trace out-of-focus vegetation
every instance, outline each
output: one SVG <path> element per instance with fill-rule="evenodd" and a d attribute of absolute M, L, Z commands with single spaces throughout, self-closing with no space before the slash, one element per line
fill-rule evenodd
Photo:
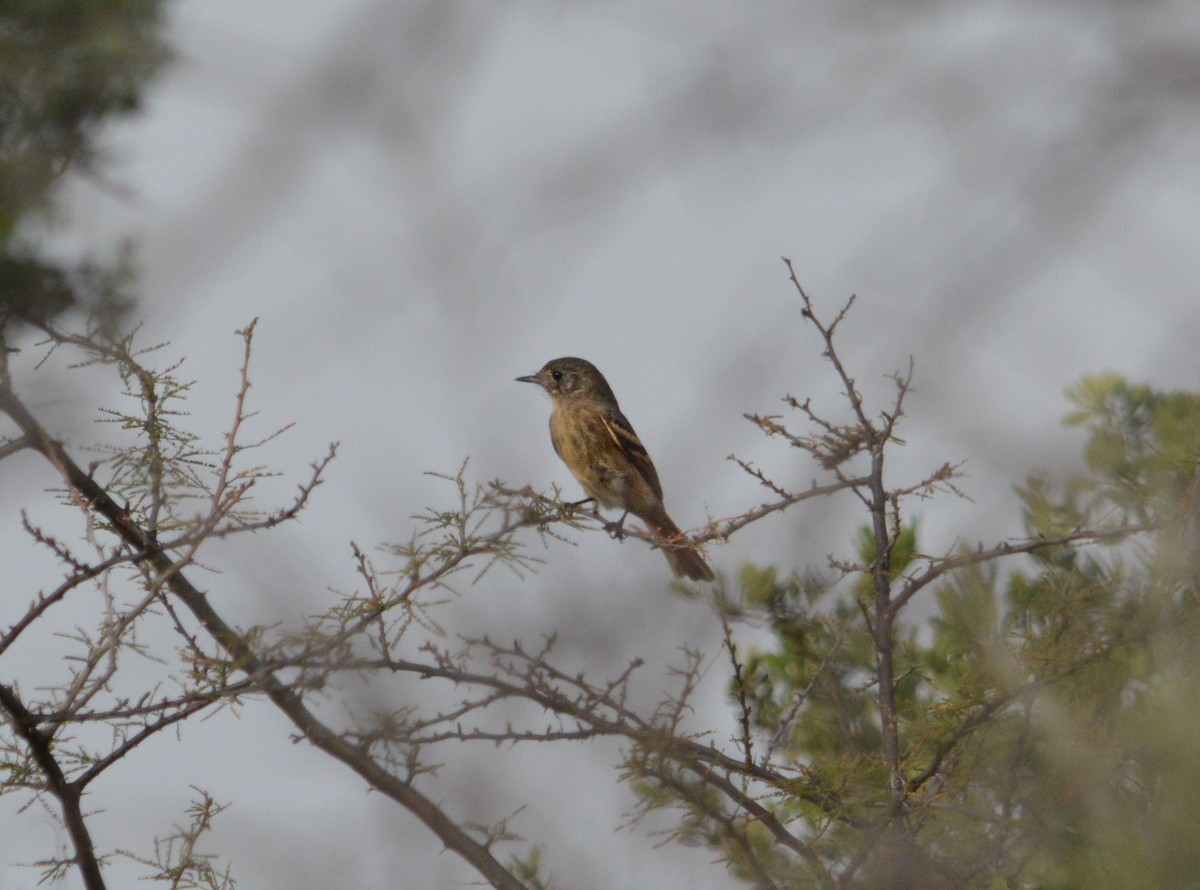
<path fill-rule="evenodd" d="M 30 230 L 41 229 L 52 216 L 57 186 L 68 173 L 94 175 L 103 159 L 98 137 L 103 123 L 139 109 L 143 87 L 168 56 L 160 35 L 163 0 L 6 0 L 0 7 L 0 326 L 14 319 L 45 320 L 73 306 L 84 309 L 110 322 L 124 301 L 119 294 L 121 268 L 105 268 L 92 261 L 60 262 L 46 255 Z"/>
<path fill-rule="evenodd" d="M 1007 571 L 994 562 L 973 562 L 971 552 L 931 590 L 937 605 L 934 620 L 897 620 L 893 634 L 900 754 L 895 777 L 881 748 L 877 668 L 880 644 L 870 620 L 874 592 L 868 584 L 835 588 L 819 574 L 780 576 L 776 570 L 746 567 L 741 578 L 748 615 L 765 619 L 777 642 L 750 653 L 731 695 L 746 701 L 759 734 L 778 734 L 783 713 L 793 710 L 778 749 L 795 777 L 793 790 L 770 801 L 770 808 L 811 842 L 812 863 L 760 854 L 780 886 L 883 887 L 1190 887 L 1200 869 L 1193 829 L 1200 821 L 1200 766 L 1194 754 L 1200 734 L 1200 476 L 1200 395 L 1134 386 L 1114 374 L 1087 378 L 1067 394 L 1076 407 L 1067 422 L 1087 430 L 1086 459 L 1090 473 L 1061 485 L 1033 477 L 1019 488 L 1029 538 L 1060 540 L 1081 529 L 1129 524 L 1146 529 L 1079 548 L 1061 545 L 1033 549 L 1025 566 Z M 919 541 L 912 526 L 905 526 L 892 555 L 893 584 L 908 576 Z M 867 566 L 876 558 L 866 529 L 857 558 Z M 740 850 L 725 839 L 719 845 L 736 863 Z"/>

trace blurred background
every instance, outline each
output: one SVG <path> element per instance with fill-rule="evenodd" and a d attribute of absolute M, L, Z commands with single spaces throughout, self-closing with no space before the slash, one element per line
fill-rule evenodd
<path fill-rule="evenodd" d="M 217 445 L 232 416 L 243 325 L 258 317 L 251 394 L 259 435 L 293 421 L 297 426 L 258 457 L 285 475 L 262 504 L 282 503 L 331 440 L 341 442 L 338 461 L 299 524 L 213 547 L 204 579 L 216 604 L 241 625 L 294 622 L 355 585 L 349 541 L 368 547 L 409 537 L 424 507 L 454 506 L 453 487 L 426 472 L 454 473 L 468 457 L 467 478 L 579 490 L 549 446 L 547 398 L 513 380 L 559 355 L 582 355 L 602 369 L 657 464 L 672 516 L 686 529 L 741 512 L 770 497 L 726 457 L 753 460 L 781 484 L 804 488 L 821 473 L 743 420 L 742 412 L 785 413 L 784 394 L 807 399 L 835 421 L 849 411 L 779 257 L 786 256 L 826 320 L 859 295 L 839 334 L 842 358 L 877 413 L 890 407 L 892 373 L 915 361 L 914 385 L 891 468 L 894 485 L 913 483 L 945 462 L 965 461 L 964 500 L 945 497 L 920 506 L 923 551 L 1020 534 L 1015 485 L 1035 470 L 1061 476 L 1079 467 L 1082 435 L 1062 427 L 1064 386 L 1107 368 L 1164 389 L 1200 384 L 1200 6 L 1190 0 L 774 2 L 728 7 L 660 2 L 447 2 L 443 0 L 182 0 L 168 5 L 164 35 L 175 56 L 145 91 L 145 110 L 104 130 L 102 172 L 68 178 L 40 237 L 53 255 L 110 258 L 131 244 L 143 343 L 167 342 L 161 364 L 185 356 L 192 428 Z M 246 887 L 464 887 L 476 878 L 420 825 L 305 746 L 291 746 L 285 721 L 258 704 L 155 741 L 94 791 L 100 846 L 137 847 L 181 820 L 191 783 L 232 804 L 210 840 Z M 717 653 L 721 630 L 705 606 L 669 594 L 662 554 L 596 533 L 531 551 L 547 561 L 535 577 L 492 574 L 437 613 L 446 632 L 533 640 L 556 631 L 561 662 L 606 677 L 643 656 L 643 701 L 656 703 L 683 645 Z M 462 819 L 489 823 L 528 804 L 509 827 L 545 850 L 547 872 L 564 887 L 735 887 L 706 849 L 656 848 L 653 823 L 618 832 L 633 798 L 615 777 L 616 745 L 465 751 L 426 790 Z M 861 515 L 850 499 L 805 503 L 708 550 L 713 566 L 731 577 L 745 560 L 799 570 L 848 552 Z M 26 348 L 15 367 L 33 406 L 70 443 L 112 436 L 92 422 L 118 391 L 110 377 L 53 363 L 34 374 L 38 351 Z M 48 815 L 2 811 L 0 887 L 34 887 L 38 870 L 20 867 L 65 843 Z M 696 717 L 724 745 L 734 725 L 722 698 L 726 664 L 714 657 Z M 19 567 L 29 544 L 10 515 L 1 542 L 22 605 L 47 577 Z M 0 496 L 51 513 L 40 472 L 0 479 Z M 348 689 L 338 707 L 368 709 L 375 694 Z"/>

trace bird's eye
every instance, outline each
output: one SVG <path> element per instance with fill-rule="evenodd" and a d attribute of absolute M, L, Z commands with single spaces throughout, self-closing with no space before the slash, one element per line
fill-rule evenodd
<path fill-rule="evenodd" d="M 555 370 L 551 372 L 552 378 L 556 381 L 561 381 L 564 373 L 560 370 Z"/>

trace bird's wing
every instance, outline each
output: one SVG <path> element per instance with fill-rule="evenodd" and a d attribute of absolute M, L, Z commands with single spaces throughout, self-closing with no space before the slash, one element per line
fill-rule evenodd
<path fill-rule="evenodd" d="M 663 494 L 656 470 L 646 450 L 629 422 L 618 409 L 613 408 L 598 413 L 598 417 L 605 431 L 629 459 L 661 503 Z"/>

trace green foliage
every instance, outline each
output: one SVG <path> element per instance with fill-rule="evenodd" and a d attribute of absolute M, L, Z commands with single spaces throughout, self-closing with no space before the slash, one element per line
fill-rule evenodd
<path fill-rule="evenodd" d="M 525 856 L 512 856 L 510 870 L 515 877 L 531 890 L 552 890 L 551 884 L 549 884 L 542 874 L 541 848 L 535 846 L 529 850 Z"/>
<path fill-rule="evenodd" d="M 867 629 L 855 620 L 859 612 L 853 600 L 841 599 L 825 604 L 826 583 L 816 577 L 800 578 L 794 575 L 780 582 L 774 569 L 758 569 L 748 564 L 742 568 L 742 588 L 748 603 L 764 611 L 780 644 L 776 651 L 752 651 L 747 657 L 744 670 L 749 682 L 755 725 L 765 728 L 777 726 L 788 707 L 802 696 L 805 705 L 778 743 L 786 750 L 797 737 L 803 738 L 808 755 L 841 758 L 873 757 L 879 749 L 878 715 L 869 698 L 856 694 L 856 688 L 870 677 L 874 655 Z"/>
<path fill-rule="evenodd" d="M 1084 427 L 1090 433 L 1084 454 L 1094 478 L 1089 482 L 1097 497 L 1143 520 L 1171 515 L 1179 506 L 1180 497 L 1195 487 L 1197 459 L 1200 455 L 1200 395 L 1186 392 L 1159 393 L 1144 385 L 1135 387 L 1112 373 L 1089 377 L 1067 391 L 1067 396 L 1078 408 L 1067 417 L 1068 425 Z"/>
<path fill-rule="evenodd" d="M 0 12 L 0 325 L 12 318 L 43 321 L 73 305 L 112 312 L 116 305 L 113 274 L 88 265 L 70 269 L 43 257 L 22 233 L 22 225 L 50 208 L 56 183 L 69 171 L 89 171 L 97 159 L 99 126 L 113 117 L 134 112 L 140 105 L 142 87 L 168 55 L 158 36 L 163 0 L 6 0 Z"/>
<path fill-rule="evenodd" d="M 863 528 L 856 546 L 857 573 L 779 577 L 776 569 L 744 566 L 739 585 L 747 616 L 761 616 L 774 642 L 744 654 L 742 690 L 735 681 L 730 696 L 751 714 L 758 743 L 779 773 L 796 776 L 770 799 L 770 809 L 806 841 L 819 860 L 760 857 L 778 886 L 1040 888 L 1193 886 L 1200 864 L 1193 828 L 1200 823 L 1200 767 L 1194 755 L 1200 732 L 1200 623 L 1197 619 L 1197 462 L 1200 455 L 1200 394 L 1159 392 L 1106 374 L 1084 380 L 1068 394 L 1077 408 L 1067 422 L 1085 430 L 1088 475 L 1059 485 L 1035 477 L 1018 489 L 1030 544 L 1020 566 L 966 549 L 943 558 L 920 557 L 914 525 L 894 529 L 888 597 L 896 597 L 924 567 L 948 566 L 933 587 L 934 614 L 878 625 L 874 529 Z M 882 749 L 877 657 L 886 644 L 893 651 L 900 776 L 891 776 Z M 1056 541 L 1040 548 L 1035 542 L 1076 535 L 1090 544 Z M 716 844 L 736 863 L 739 853 L 727 842 Z M 900 787 L 900 816 L 891 803 Z"/>

